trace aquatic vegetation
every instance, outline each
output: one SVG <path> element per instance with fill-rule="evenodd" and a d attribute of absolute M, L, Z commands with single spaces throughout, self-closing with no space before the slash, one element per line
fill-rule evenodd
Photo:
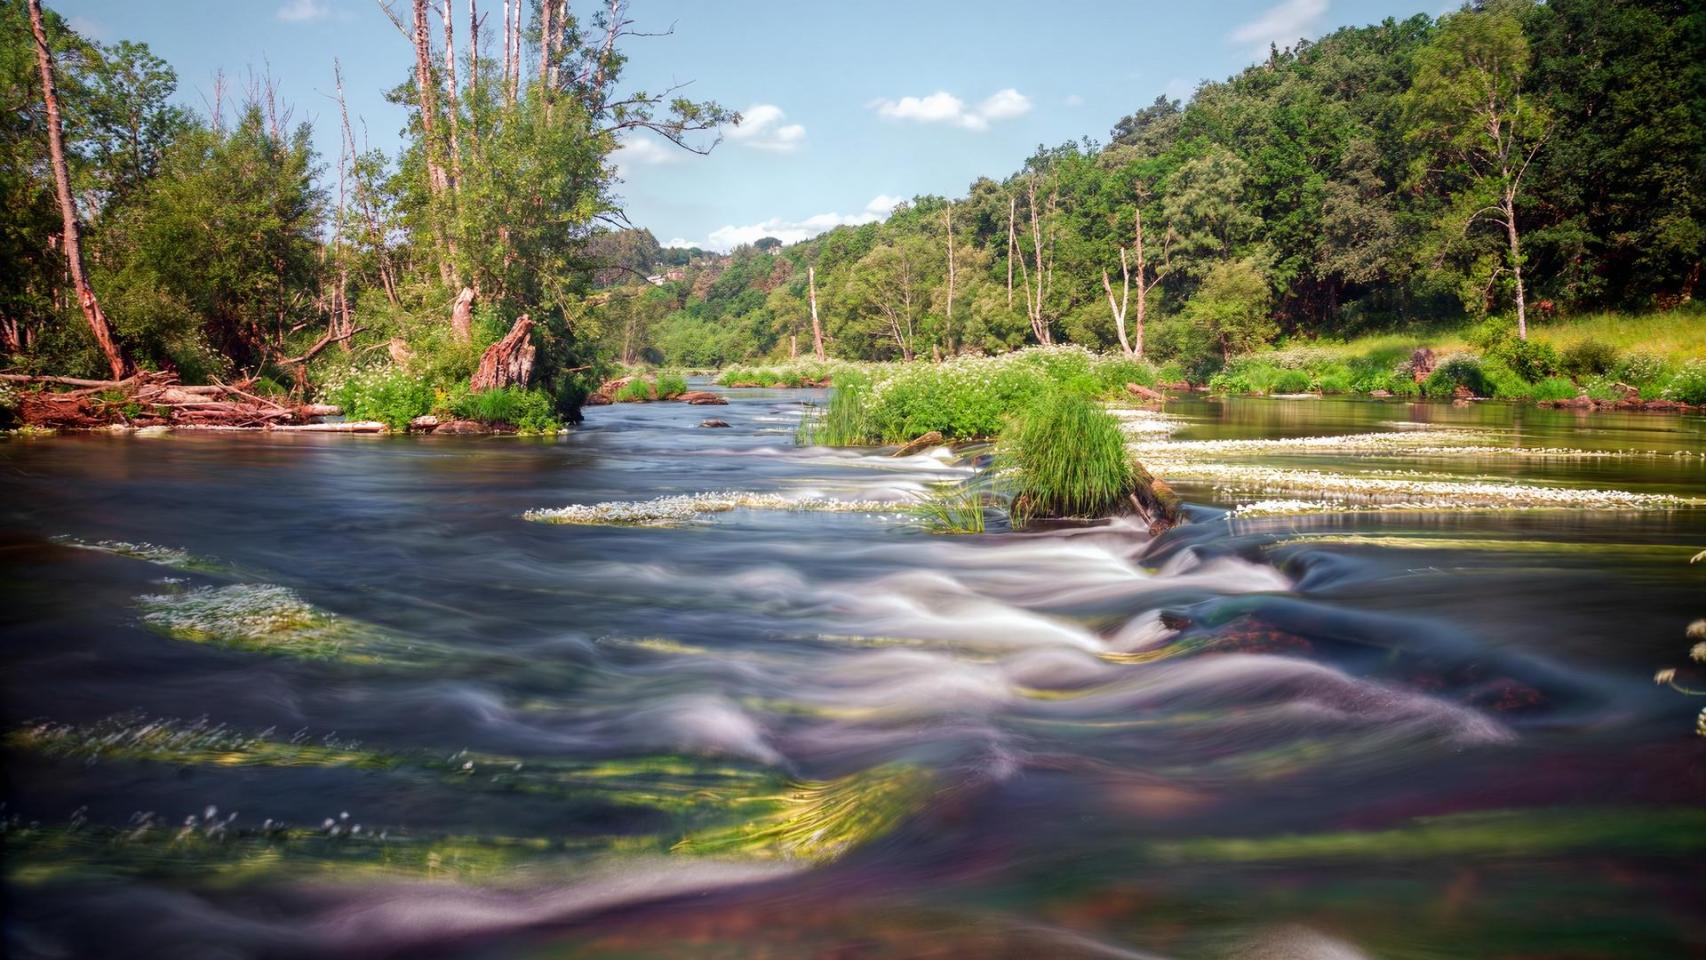
<path fill-rule="evenodd" d="M 180 765 L 312 767 L 350 766 L 364 768 L 388 768 L 396 765 L 396 758 L 360 749 L 358 745 L 329 736 L 315 742 L 301 734 L 284 742 L 271 737 L 271 730 L 250 736 L 204 718 L 188 722 L 166 718 L 152 719 L 133 714 L 108 718 L 86 726 L 37 720 L 12 732 L 4 739 L 8 747 L 91 761 L 99 759 L 153 761 Z"/>
<path fill-rule="evenodd" d="M 772 809 L 755 819 L 732 828 L 690 834 L 672 847 L 675 852 L 697 854 L 738 854 L 755 857 L 825 862 L 893 830 L 903 819 L 917 812 L 936 790 L 935 778 L 928 770 L 916 766 L 892 764 L 833 780 L 800 784 L 784 794 L 766 799 Z"/>
<path fill-rule="evenodd" d="M 1101 517 L 1120 508 L 1139 482 L 1120 424 L 1091 400 L 1063 391 L 1052 391 L 1028 410 L 1013 419 L 1001 435 L 997 448 L 1003 484 L 1012 488 L 1012 512 L 1019 525 L 1034 517 Z"/>
<path fill-rule="evenodd" d="M 727 491 L 662 497 L 646 501 L 619 501 L 531 510 L 523 514 L 524 519 L 545 523 L 580 525 L 650 526 L 670 526 L 702 521 L 709 515 L 743 509 L 794 512 L 829 512 L 874 513 L 894 512 L 898 505 L 894 502 L 787 496 L 782 494 Z"/>
<path fill-rule="evenodd" d="M 912 506 L 912 511 L 931 532 L 953 534 L 979 534 L 986 531 L 985 509 L 989 494 L 976 483 L 938 485 L 918 499 Z"/>
<path fill-rule="evenodd" d="M 62 546 L 105 553 L 183 570 L 203 572 L 221 572 L 227 569 L 226 565 L 218 561 L 197 556 L 179 548 L 170 547 L 144 542 L 132 542 L 111 540 L 89 541 L 67 536 L 54 536 L 51 541 Z"/>
<path fill-rule="evenodd" d="M 1151 843 L 1144 852 L 1157 859 L 1174 862 L 1265 862 L 1295 860 L 1407 860 L 1435 857 L 1541 857 L 1579 849 L 1634 854 L 1650 853 L 1677 856 L 1706 850 L 1706 811 L 1691 809 L 1651 809 L 1601 810 L 1526 810 L 1494 811 L 1426 818 L 1390 830 L 1251 838 L 1205 838 Z"/>
<path fill-rule="evenodd" d="M 370 648 L 383 637 L 377 629 L 309 605 L 288 587 L 264 584 L 236 584 L 220 587 L 204 587 L 181 593 L 152 595 L 137 598 L 146 625 L 176 639 L 248 651 L 284 655 L 301 659 L 367 663 L 379 662 Z"/>
<path fill-rule="evenodd" d="M 1244 456 L 1251 457 L 1305 454 L 1373 454 L 1402 457 L 1434 458 L 1541 459 L 1575 460 L 1588 459 L 1641 459 L 1656 458 L 1689 459 L 1706 457 L 1706 451 L 1594 450 L 1590 449 L 1510 446 L 1509 438 L 1483 431 L 1426 428 L 1386 432 L 1279 438 L 1184 441 L 1137 441 L 1130 448 L 1141 457 L 1184 458 Z"/>
<path fill-rule="evenodd" d="M 1155 462 L 1155 469 L 1172 480 L 1212 484 L 1218 492 L 1264 494 L 1294 492 L 1326 494 L 1343 503 L 1362 503 L 1382 509 L 1418 510 L 1573 508 L 1601 510 L 1669 509 L 1706 504 L 1706 499 L 1647 493 L 1525 484 L 1494 478 L 1465 478 L 1408 471 L 1356 474 L 1180 460 Z M 1316 501 L 1266 501 L 1239 508 L 1238 515 L 1275 515 L 1280 512 L 1315 512 Z"/>

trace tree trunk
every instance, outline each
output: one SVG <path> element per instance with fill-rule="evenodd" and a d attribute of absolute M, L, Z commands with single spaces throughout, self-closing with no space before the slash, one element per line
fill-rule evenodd
<path fill-rule="evenodd" d="M 954 253 L 952 226 L 952 204 L 950 200 L 946 205 L 945 216 L 948 272 L 944 332 L 950 354 L 954 351 L 954 344 L 952 318 L 956 271 Z"/>
<path fill-rule="evenodd" d="M 1127 311 L 1130 286 L 1130 276 L 1125 247 L 1119 248 L 1122 270 L 1122 289 L 1119 301 L 1115 301 L 1108 272 L 1104 270 L 1101 277 L 1115 324 L 1117 336 L 1123 353 L 1128 356 L 1132 356 L 1132 349 L 1128 340 L 1125 321 Z"/>
<path fill-rule="evenodd" d="M 1008 237 L 1009 241 L 1007 253 L 1007 305 L 1010 309 L 1012 305 L 1013 281 L 1013 259 L 1016 249 L 1016 234 L 1015 227 L 1016 205 L 1016 195 L 1010 198 L 1009 225 Z"/>
<path fill-rule="evenodd" d="M 541 86 L 541 92 L 546 120 L 550 118 L 551 95 L 548 82 L 551 74 L 552 34 L 552 0 L 543 0 L 540 4 L 541 18 L 541 39 L 539 81 Z"/>
<path fill-rule="evenodd" d="M 443 29 L 446 48 L 444 54 L 446 77 L 446 100 L 451 170 L 451 192 L 459 192 L 462 176 L 458 87 L 453 22 L 452 0 L 442 0 Z"/>
<path fill-rule="evenodd" d="M 429 192 L 434 200 L 429 206 L 428 215 L 438 246 L 438 264 L 441 280 L 448 287 L 455 287 L 454 247 L 445 226 L 437 201 L 448 188 L 448 175 L 439 157 L 436 117 L 436 100 L 431 73 L 430 34 L 427 11 L 427 0 L 413 0 L 413 43 L 415 48 L 417 97 L 421 117 L 423 153 L 427 168 Z"/>
<path fill-rule="evenodd" d="M 818 361 L 822 362 L 826 357 L 822 328 L 819 318 L 817 300 L 815 289 L 815 267 L 808 266 L 808 284 L 814 343 L 814 352 Z"/>
<path fill-rule="evenodd" d="M 451 325 L 454 338 L 458 343 L 468 343 L 471 339 L 472 307 L 477 293 L 470 287 L 464 286 L 454 302 L 451 317 Z"/>
<path fill-rule="evenodd" d="M 531 341 L 532 322 L 529 316 L 523 315 L 517 319 L 511 329 L 501 340 L 486 349 L 470 382 L 470 391 L 477 392 L 514 386 L 525 387 L 529 382 L 535 355 L 535 348 Z"/>
<path fill-rule="evenodd" d="M 56 192 L 62 215 L 64 251 L 80 305 L 97 343 L 107 360 L 114 379 L 122 379 L 127 373 L 130 365 L 114 335 L 86 275 L 81 245 L 80 228 L 69 182 L 69 173 L 64 149 L 61 117 L 54 79 L 53 59 L 43 24 L 40 0 L 27 0 L 48 121 L 50 164 L 54 173 Z"/>
<path fill-rule="evenodd" d="M 1144 357 L 1144 349 L 1147 294 L 1160 279 L 1159 274 L 1152 283 L 1147 279 L 1145 253 L 1145 246 L 1140 206 L 1134 211 L 1135 248 L 1139 295 L 1136 305 L 1134 346 L 1131 352 L 1138 360 Z"/>
<path fill-rule="evenodd" d="M 1507 189 L 1503 201 L 1505 221 L 1507 227 L 1511 266 L 1515 281 L 1515 291 L 1519 339 L 1527 341 L 1525 291 L 1524 287 L 1518 231 L 1514 206 L 1514 192 Z"/>

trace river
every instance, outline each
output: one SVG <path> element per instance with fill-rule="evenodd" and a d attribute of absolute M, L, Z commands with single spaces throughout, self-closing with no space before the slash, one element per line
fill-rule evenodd
<path fill-rule="evenodd" d="M 4 649 L 6 952 L 13 956 L 872 957 L 1653 958 L 1706 955 L 1706 740 L 1693 734 L 1702 701 L 1653 682 L 1654 671 L 1688 665 L 1687 624 L 1706 614 L 1706 510 L 1706 418 L 1367 401 L 1185 398 L 1129 417 L 1136 450 L 1189 502 L 1192 522 L 1153 542 L 1127 522 L 959 537 L 926 533 L 901 504 L 932 482 L 966 477 L 973 466 L 944 451 L 910 457 L 793 446 L 794 426 L 819 391 L 737 390 L 728 406 L 626 405 L 589 409 L 585 425 L 561 437 L 84 436 L 0 443 L 0 648 Z M 734 508 L 663 527 L 530 523 L 527 511 L 721 491 L 873 504 L 849 512 Z"/>

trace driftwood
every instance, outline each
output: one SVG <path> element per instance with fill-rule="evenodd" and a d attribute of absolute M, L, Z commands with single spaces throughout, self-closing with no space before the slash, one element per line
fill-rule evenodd
<path fill-rule="evenodd" d="M 513 386 L 526 386 L 530 379 L 536 351 L 530 339 L 533 323 L 528 315 L 521 315 L 503 338 L 486 349 L 470 382 L 470 391 L 477 392 Z"/>
<path fill-rule="evenodd" d="M 180 385 L 171 373 L 144 371 L 122 379 L 102 380 L 0 373 L 0 381 L 21 385 L 18 404 L 22 422 L 35 426 L 72 429 L 111 426 L 180 426 L 249 428 L 304 424 L 318 417 L 341 414 L 339 407 L 326 404 L 297 405 L 281 399 L 269 399 L 245 391 L 246 384 Z"/>

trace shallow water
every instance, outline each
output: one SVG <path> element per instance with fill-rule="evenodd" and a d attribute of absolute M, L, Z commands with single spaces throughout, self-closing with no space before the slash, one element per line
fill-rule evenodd
<path fill-rule="evenodd" d="M 1134 413 L 1134 441 L 1192 504 L 1192 523 L 1153 543 L 1128 523 L 970 537 L 927 535 L 901 504 L 928 484 L 970 472 L 945 452 L 908 458 L 792 446 L 805 391 L 747 391 L 718 409 L 665 404 L 597 408 L 563 439 L 171 436 L 0 442 L 0 643 L 4 649 L 6 950 L 16 956 L 918 957 L 1661 957 L 1705 952 L 1706 767 L 1693 699 L 1650 682 L 1654 669 L 1686 663 L 1685 625 L 1706 613 L 1706 506 L 1706 419 L 1328 400 L 1174 400 L 1162 416 Z M 527 510 L 720 491 L 893 503 L 848 513 L 736 509 L 669 526 L 550 525 L 522 519 Z M 1591 496 L 1543 510 L 1419 501 L 1461 482 L 1680 498 L 1628 506 Z M 1269 516 L 1227 510 L 1279 499 L 1307 505 Z M 1195 441 L 1351 437 L 1244 448 Z M 1434 486 L 1370 494 L 1373 477 Z M 712 414 L 733 429 L 697 429 Z"/>

